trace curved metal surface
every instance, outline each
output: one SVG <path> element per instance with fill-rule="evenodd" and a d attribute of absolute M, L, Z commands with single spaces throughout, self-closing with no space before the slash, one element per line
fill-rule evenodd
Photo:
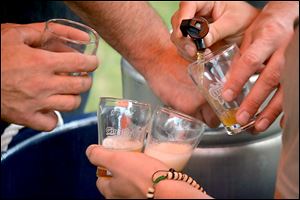
<path fill-rule="evenodd" d="M 185 168 L 184 171 L 191 176 L 205 189 L 207 193 L 216 198 L 255 199 L 259 198 L 272 199 L 274 194 L 274 190 L 281 145 L 281 134 L 279 133 L 254 142 L 242 143 L 238 145 L 213 147 L 200 147 L 195 150 L 189 162 Z"/>

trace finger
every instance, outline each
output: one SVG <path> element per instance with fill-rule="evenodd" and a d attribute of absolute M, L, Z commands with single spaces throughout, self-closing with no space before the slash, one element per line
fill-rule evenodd
<path fill-rule="evenodd" d="M 179 28 L 181 23 L 183 19 L 191 19 L 195 16 L 197 7 L 195 2 L 180 2 L 179 6 L 179 10 L 175 12 L 175 13 L 171 19 L 172 29 L 173 27 L 173 33 L 175 34 L 175 38 L 180 38 L 183 36 Z"/>
<path fill-rule="evenodd" d="M 237 121 L 242 124 L 246 124 L 251 117 L 255 114 L 261 105 L 274 89 L 279 85 L 280 77 L 280 67 L 284 64 L 282 59 L 281 58 L 278 53 L 277 53 L 273 55 L 268 64 L 262 72 L 259 77 L 255 84 L 248 95 L 247 96 L 242 103 L 236 115 L 237 117 Z"/>
<path fill-rule="evenodd" d="M 178 54 L 184 58 L 186 60 L 190 62 L 194 62 L 196 59 L 196 48 L 194 44 L 187 38 L 181 38 L 177 43 L 177 45 L 174 41 L 175 46 L 176 44 Z"/>
<path fill-rule="evenodd" d="M 111 178 L 103 177 L 99 178 L 98 178 L 96 182 L 96 185 L 98 189 L 105 198 L 108 199 L 112 198 L 111 185 L 110 187 L 111 183 L 110 185 Z"/>
<path fill-rule="evenodd" d="M 88 43 L 90 42 L 90 38 L 87 32 L 84 31 L 79 28 L 80 27 L 81 27 L 78 22 L 78 26 L 76 28 L 76 24 L 72 24 L 70 27 L 71 23 L 67 20 L 49 20 L 46 24 L 46 30 L 45 30 L 50 38 L 52 37 L 56 37 L 58 38 L 63 37 L 71 40 L 75 40 L 83 42 Z"/>
<path fill-rule="evenodd" d="M 238 27 L 239 25 L 234 23 L 239 23 L 239 21 L 234 21 L 229 17 L 220 17 L 214 22 L 210 24 L 209 25 L 209 31 L 207 35 L 205 36 L 204 40 L 207 47 L 209 47 L 216 43 L 217 42 L 227 38 L 228 37 L 234 35 L 236 35 L 233 39 L 232 37 L 231 40 L 236 41 L 238 41 L 239 35 L 237 35 L 236 30 L 235 27 Z"/>
<path fill-rule="evenodd" d="M 108 169 L 114 174 L 114 168 L 116 167 L 114 164 L 116 159 L 118 159 L 117 154 L 111 151 L 104 148 L 100 145 L 91 145 L 87 148 L 86 153 L 86 154 L 90 162 L 96 166 L 102 166 Z"/>
<path fill-rule="evenodd" d="M 210 16 L 213 11 L 215 4 L 214 2 L 206 1 L 188 2 L 190 1 L 181 1 L 179 5 L 179 14 L 178 12 L 179 18 L 180 20 L 185 19 L 190 19 L 196 16 Z"/>
<path fill-rule="evenodd" d="M 281 113 L 282 111 L 282 106 L 283 96 L 282 87 L 280 86 L 271 100 L 268 104 L 260 114 L 255 123 L 255 131 L 258 132 L 262 132 L 266 130 L 276 119 Z"/>
<path fill-rule="evenodd" d="M 19 25 L 32 28 L 42 33 L 43 32 L 45 28 L 45 24 L 47 23 L 43 22 L 36 22 L 38 23 L 23 24 L 19 24 Z"/>
<path fill-rule="evenodd" d="M 96 56 L 80 54 L 81 53 L 68 53 L 70 52 L 64 53 L 65 52 L 60 53 L 50 52 L 46 51 L 44 55 L 46 56 L 45 61 L 47 66 L 51 66 L 52 67 L 54 72 L 59 73 L 81 72 L 91 72 L 95 70 L 97 68 L 98 64 L 98 60 Z"/>
<path fill-rule="evenodd" d="M 26 126 L 39 131 L 49 131 L 53 130 L 56 126 L 58 121 L 57 115 L 53 112 L 55 111 L 39 111 L 41 112 L 36 112 L 32 117 L 28 117 L 28 121 L 25 123 L 25 127 Z"/>
<path fill-rule="evenodd" d="M 276 48 L 275 44 L 264 38 L 254 39 L 254 42 L 247 47 L 243 46 L 244 51 L 241 50 L 241 56 L 238 60 L 232 67 L 232 69 L 230 69 L 230 73 L 228 81 L 224 84 L 223 93 L 223 98 L 227 101 L 232 101 L 242 90 L 243 86 L 254 73 L 259 70 L 261 66 L 272 54 Z"/>
<path fill-rule="evenodd" d="M 55 110 L 64 112 L 66 111 L 70 111 L 74 110 L 80 106 L 81 100 L 81 96 L 79 95 L 53 95 L 46 100 L 45 104 L 44 109 L 49 110 Z"/>
<path fill-rule="evenodd" d="M 49 84 L 49 88 L 51 89 L 52 93 L 50 93 L 51 95 L 62 94 L 74 94 L 72 95 L 80 94 L 87 91 L 91 88 L 92 84 L 92 77 L 88 76 L 89 75 L 77 76 L 70 76 L 56 75 Z"/>

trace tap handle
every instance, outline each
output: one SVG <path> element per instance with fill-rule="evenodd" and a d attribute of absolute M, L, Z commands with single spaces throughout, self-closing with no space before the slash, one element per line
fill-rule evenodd
<path fill-rule="evenodd" d="M 198 51 L 203 51 L 206 47 L 204 42 L 204 38 L 207 34 L 209 32 L 209 28 L 208 23 L 206 19 L 202 17 L 199 18 L 187 19 L 181 21 L 180 29 L 184 37 L 186 37 L 189 35 L 193 40 L 196 46 Z"/>

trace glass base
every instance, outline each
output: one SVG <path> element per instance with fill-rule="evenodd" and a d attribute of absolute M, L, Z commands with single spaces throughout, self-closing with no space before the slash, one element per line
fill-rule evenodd
<path fill-rule="evenodd" d="M 249 123 L 243 126 L 239 125 L 241 124 L 236 124 L 229 126 L 225 126 L 226 131 L 228 135 L 235 135 L 240 133 L 250 128 L 252 128 L 255 122 L 255 120 L 254 120 Z"/>

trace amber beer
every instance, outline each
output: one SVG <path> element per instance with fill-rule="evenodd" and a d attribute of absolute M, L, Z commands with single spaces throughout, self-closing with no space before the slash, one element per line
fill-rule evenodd
<path fill-rule="evenodd" d="M 141 152 L 142 152 L 143 144 L 142 142 L 138 140 L 133 140 L 135 139 L 128 136 L 116 135 L 114 136 L 110 136 L 105 138 L 102 143 L 103 147 L 119 151 Z M 100 177 L 111 177 L 112 173 L 105 168 L 103 167 L 98 167 L 97 170 L 97 176 Z"/>

